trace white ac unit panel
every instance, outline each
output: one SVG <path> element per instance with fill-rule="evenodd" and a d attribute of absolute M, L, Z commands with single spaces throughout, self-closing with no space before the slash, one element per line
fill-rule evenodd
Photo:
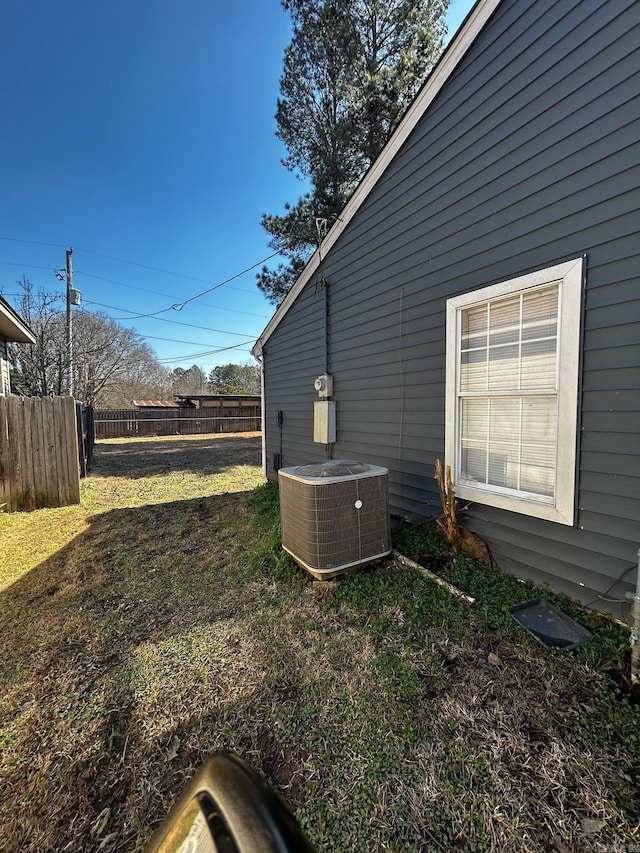
<path fill-rule="evenodd" d="M 385 556 L 391 552 L 391 543 L 387 485 L 389 472 L 386 468 L 348 460 L 330 460 L 279 470 L 280 506 L 282 538 L 283 547 L 297 563 L 316 578 L 326 579 Z"/>

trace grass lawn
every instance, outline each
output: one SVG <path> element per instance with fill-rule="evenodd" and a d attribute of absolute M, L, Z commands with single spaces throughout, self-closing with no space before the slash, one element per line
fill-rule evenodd
<path fill-rule="evenodd" d="M 506 607 L 536 591 L 460 555 L 449 555 L 439 535 L 429 528 L 396 533 L 396 546 L 406 554 L 432 560 L 446 578 L 477 598 L 471 607 L 418 572 L 389 561 L 331 583 L 312 582 L 279 549 L 277 490 L 262 481 L 259 465 L 260 437 L 247 434 L 99 442 L 80 506 L 0 516 L 0 851 L 139 851 L 204 757 L 221 748 L 234 750 L 272 780 L 320 851 L 626 851 L 640 845 L 640 710 L 615 688 L 605 670 L 623 664 L 629 633 L 601 617 L 582 613 L 567 600 L 554 599 L 594 632 L 594 640 L 575 652 L 563 653 L 541 647 L 512 621 Z"/>

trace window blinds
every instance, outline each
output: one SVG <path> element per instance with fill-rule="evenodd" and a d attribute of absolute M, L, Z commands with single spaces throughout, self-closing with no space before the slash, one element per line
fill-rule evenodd
<path fill-rule="evenodd" d="M 560 281 L 475 305 L 461 311 L 460 360 L 458 391 L 460 414 L 461 480 L 526 493 L 552 500 L 554 496 L 557 444 L 558 336 Z"/>

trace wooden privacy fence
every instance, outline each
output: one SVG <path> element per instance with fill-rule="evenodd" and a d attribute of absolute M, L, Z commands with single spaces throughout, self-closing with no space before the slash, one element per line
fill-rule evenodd
<path fill-rule="evenodd" d="M 0 503 L 6 511 L 27 511 L 48 507 L 64 506 L 80 502 L 80 473 L 86 474 L 87 467 L 93 448 L 93 432 L 91 418 L 91 409 L 69 397 L 26 398 L 11 396 L 0 398 Z"/>
<path fill-rule="evenodd" d="M 95 410 L 95 435 L 98 440 L 102 438 L 156 435 L 185 435 L 253 431 L 259 431 L 261 427 L 261 410 L 259 405 L 230 407 L 146 409 L 120 410 Z"/>
<path fill-rule="evenodd" d="M 79 463 L 81 477 L 86 477 L 88 472 L 88 466 L 93 454 L 95 442 L 94 413 L 93 407 L 84 404 L 80 402 L 76 402 L 76 419 L 78 439 Z"/>

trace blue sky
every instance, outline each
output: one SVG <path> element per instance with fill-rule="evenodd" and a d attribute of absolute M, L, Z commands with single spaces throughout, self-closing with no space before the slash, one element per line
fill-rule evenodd
<path fill-rule="evenodd" d="M 5 0 L 0 15 L 5 36 L 0 54 L 0 114 L 3 126 L 0 163 L 0 290 L 10 302 L 23 273 L 38 288 L 52 293 L 62 289 L 53 272 L 65 266 L 65 250 L 73 245 L 74 286 L 81 291 L 85 308 L 101 311 L 141 333 L 167 368 L 197 364 L 208 372 L 217 364 L 251 362 L 250 348 L 273 312 L 256 287 L 254 270 L 177 310 L 169 310 L 155 319 L 138 316 L 170 308 L 258 263 L 271 253 L 259 221 L 263 212 L 279 213 L 286 201 L 297 201 L 305 186 L 279 163 L 286 152 L 276 138 L 274 117 L 283 52 L 290 36 L 289 20 L 277 0 L 244 0 L 234 3 L 208 0 L 90 3 L 78 0 L 60 2 Z M 451 35 L 472 6 L 472 0 L 452 0 L 448 20 Z"/>

